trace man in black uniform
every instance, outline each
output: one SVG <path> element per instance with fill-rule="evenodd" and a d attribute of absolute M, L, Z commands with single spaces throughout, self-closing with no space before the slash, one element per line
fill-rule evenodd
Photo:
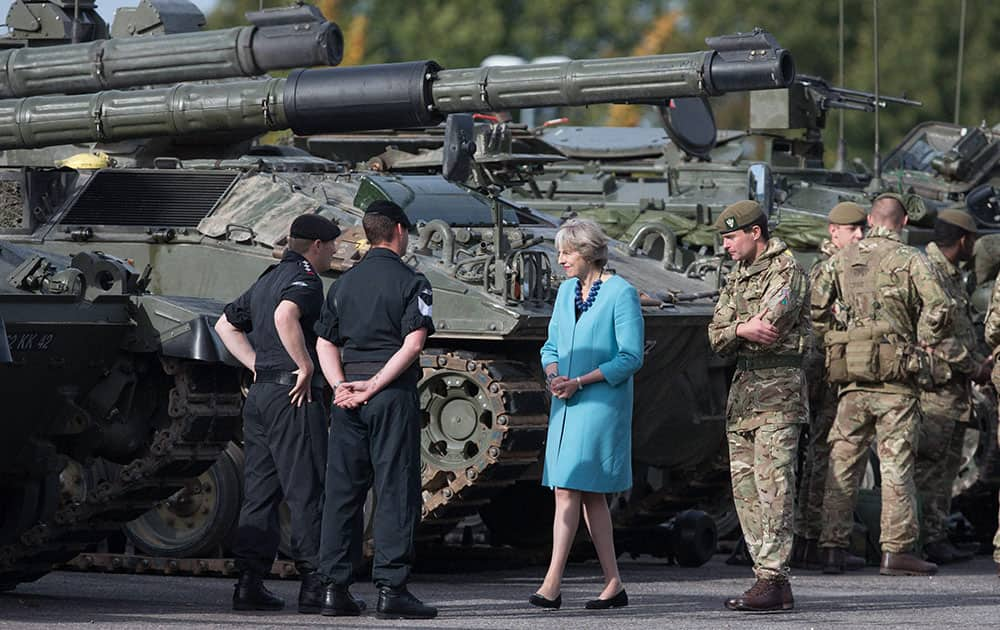
<path fill-rule="evenodd" d="M 317 274 L 329 268 L 340 231 L 333 222 L 314 213 L 297 217 L 290 227 L 288 247 L 280 263 L 270 267 L 243 295 L 227 305 L 215 328 L 228 350 L 256 376 L 243 407 L 245 464 L 244 496 L 234 550 L 240 574 L 233 597 L 234 610 L 281 610 L 285 602 L 266 589 L 261 578 L 269 572 L 279 544 L 279 506 L 283 496 L 290 510 L 293 555 L 302 578 L 299 596 L 299 612 L 319 613 L 324 593 L 323 577 L 317 572 L 323 498 L 323 478 L 326 459 L 327 411 L 322 398 L 322 378 L 316 366 L 314 326 L 322 308 L 323 286 Z"/>
<path fill-rule="evenodd" d="M 435 331 L 431 316 L 432 292 L 428 280 L 400 260 L 407 247 L 410 222 L 398 204 L 378 199 L 367 207 L 363 220 L 364 231 L 372 247 L 364 259 L 341 277 L 328 294 L 316 329 L 318 357 L 325 377 L 336 392 L 331 423 L 320 561 L 320 570 L 329 580 L 321 613 L 332 616 L 361 614 L 359 603 L 347 590 L 352 581 L 351 551 L 362 544 L 356 522 L 371 486 L 375 491 L 373 580 L 379 590 L 376 617 L 423 619 L 436 617 L 437 609 L 423 604 L 406 589 L 412 563 L 415 532 L 421 515 L 420 448 L 420 425 L 417 384 L 421 374 L 418 358 L 427 336 Z"/>

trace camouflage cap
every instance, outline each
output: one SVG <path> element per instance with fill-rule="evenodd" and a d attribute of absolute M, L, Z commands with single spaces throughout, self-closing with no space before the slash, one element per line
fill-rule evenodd
<path fill-rule="evenodd" d="M 720 233 L 725 234 L 745 227 L 753 223 L 763 217 L 764 213 L 759 203 L 752 200 L 742 200 L 727 207 L 719 216 L 713 225 Z"/>
<path fill-rule="evenodd" d="M 957 208 L 947 208 L 938 212 L 937 216 L 937 220 L 956 226 L 969 233 L 978 234 L 978 229 L 972 215 L 964 210 Z"/>
<path fill-rule="evenodd" d="M 860 206 L 853 202 L 846 201 L 839 203 L 832 208 L 828 216 L 828 220 L 830 224 L 841 225 L 853 225 L 865 222 L 867 215 L 866 211 Z"/>

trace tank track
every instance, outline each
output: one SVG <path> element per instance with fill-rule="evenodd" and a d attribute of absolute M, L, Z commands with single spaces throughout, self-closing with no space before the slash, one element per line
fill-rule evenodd
<path fill-rule="evenodd" d="M 529 468 L 540 461 L 548 422 L 547 394 L 538 375 L 521 362 L 496 359 L 470 352 L 429 349 L 421 355 L 420 364 L 423 370 L 422 393 L 427 380 L 454 379 L 461 382 L 482 413 L 474 432 L 479 447 L 476 453 L 463 453 L 450 462 L 428 449 L 431 439 L 422 437 L 422 470 L 423 502 L 422 521 L 417 533 L 420 543 L 436 542 L 465 517 L 476 512 L 497 492 L 521 479 Z M 60 561 L 70 570 L 227 576 L 236 574 L 232 558 L 185 558 L 141 555 L 128 548 L 125 553 L 107 553 L 88 551 L 68 560 L 72 554 L 64 554 Z M 278 559 L 272 567 L 272 576 L 285 578 L 297 575 L 293 562 Z M 423 419 L 425 434 L 434 419 L 429 412 Z"/>
<path fill-rule="evenodd" d="M 113 464 L 103 459 L 82 465 L 76 480 L 82 496 L 67 491 L 65 478 L 58 508 L 51 517 L 24 532 L 17 543 L 0 547 L 0 588 L 11 588 L 19 582 L 31 581 L 50 571 L 54 564 L 66 562 L 131 519 L 147 510 L 155 501 L 171 494 L 184 485 L 184 479 L 200 474 L 213 464 L 240 428 L 241 398 L 236 380 L 227 367 L 166 359 L 161 359 L 163 371 L 172 380 L 166 412 L 168 423 L 155 431 L 142 454 L 126 465 Z M 231 386 L 219 387 L 227 379 L 234 381 Z"/>
<path fill-rule="evenodd" d="M 427 451 L 427 444 L 423 443 L 421 479 L 423 491 L 422 521 L 418 533 L 418 540 L 427 541 L 439 539 L 453 528 L 465 517 L 475 513 L 500 490 L 513 484 L 541 459 L 548 423 L 548 406 L 547 393 L 539 375 L 522 362 L 495 359 L 476 353 L 430 349 L 421 355 L 420 363 L 424 373 L 423 385 L 432 377 L 450 374 L 466 378 L 478 388 L 480 406 L 489 412 L 481 416 L 480 440 L 485 446 L 455 465 L 441 465 L 441 458 Z M 425 416 L 424 435 L 428 432 L 427 423 L 434 420 Z"/>

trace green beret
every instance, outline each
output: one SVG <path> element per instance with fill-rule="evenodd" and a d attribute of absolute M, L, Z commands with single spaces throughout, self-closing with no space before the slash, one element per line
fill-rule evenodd
<path fill-rule="evenodd" d="M 978 230 L 973 217 L 967 212 L 961 209 L 955 208 L 947 208 L 938 212 L 937 216 L 937 220 L 956 226 L 970 233 L 977 234 Z"/>
<path fill-rule="evenodd" d="M 837 204 L 833 207 L 828 216 L 828 220 L 830 224 L 841 225 L 853 225 L 862 223 L 866 220 L 867 214 L 863 208 L 854 202 L 845 201 Z"/>
<path fill-rule="evenodd" d="M 719 216 L 713 226 L 721 233 L 724 234 L 741 229 L 755 222 L 765 215 L 758 202 L 751 200 L 744 200 L 735 203 L 727 207 Z"/>

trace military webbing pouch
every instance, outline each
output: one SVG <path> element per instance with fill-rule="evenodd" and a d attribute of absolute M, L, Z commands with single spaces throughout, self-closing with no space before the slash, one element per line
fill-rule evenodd
<path fill-rule="evenodd" d="M 856 382 L 901 382 L 909 380 L 909 358 L 906 346 L 889 340 L 887 336 L 892 330 L 887 324 L 877 323 L 870 326 L 854 328 L 848 331 L 830 331 L 825 335 L 827 356 L 826 365 L 830 382 L 837 384 Z"/>
<path fill-rule="evenodd" d="M 835 384 L 850 383 L 847 372 L 846 349 L 848 342 L 848 333 L 844 331 L 829 331 L 824 335 L 825 355 L 825 368 L 829 382 Z"/>

